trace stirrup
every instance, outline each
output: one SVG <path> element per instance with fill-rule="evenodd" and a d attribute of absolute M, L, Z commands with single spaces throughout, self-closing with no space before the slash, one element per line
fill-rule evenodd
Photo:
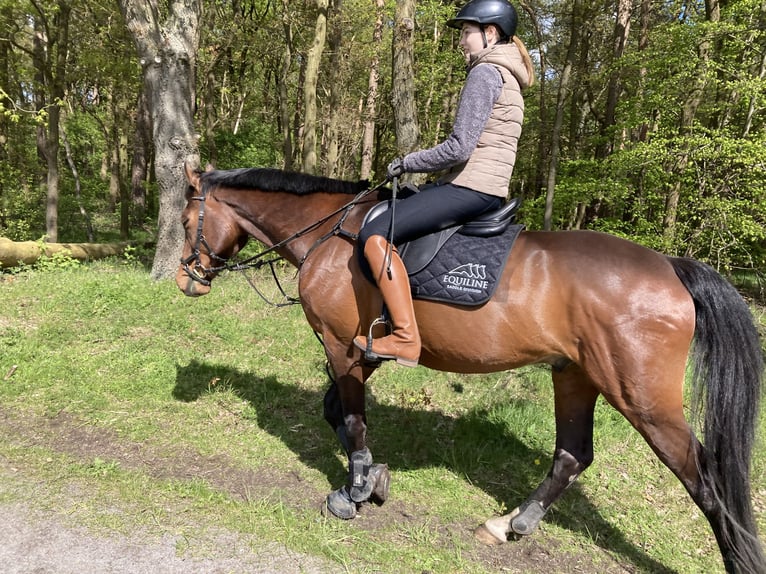
<path fill-rule="evenodd" d="M 378 325 L 384 325 L 385 329 L 385 336 L 390 335 L 393 329 L 391 322 L 381 315 L 381 316 L 375 319 L 370 325 L 366 339 L 366 347 L 364 350 L 364 359 L 369 363 L 378 364 L 383 360 L 380 356 L 373 352 L 372 347 L 374 338 L 373 335 L 374 328 Z"/>

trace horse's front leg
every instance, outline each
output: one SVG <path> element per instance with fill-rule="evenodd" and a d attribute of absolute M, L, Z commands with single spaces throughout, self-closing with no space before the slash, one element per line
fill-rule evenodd
<path fill-rule="evenodd" d="M 554 371 L 553 376 L 555 391 L 556 445 L 552 467 L 546 477 L 525 502 L 506 515 L 489 519 L 475 530 L 476 538 L 487 544 L 499 544 L 515 536 L 532 534 L 550 507 L 591 463 L 593 459 L 593 428 L 594 412 L 598 391 L 578 366 L 571 364 L 562 371 Z"/>
<path fill-rule="evenodd" d="M 356 515 L 359 505 L 369 500 L 382 504 L 387 499 L 389 491 L 389 472 L 386 465 L 373 463 L 372 455 L 366 443 L 366 432 L 365 393 L 364 382 L 372 372 L 372 368 L 360 365 L 357 361 L 348 368 L 342 361 L 330 361 L 333 368 L 334 379 L 324 398 L 324 417 L 334 430 L 349 459 L 349 471 L 347 484 L 327 496 L 326 507 L 333 515 L 343 519 L 353 519 Z"/>

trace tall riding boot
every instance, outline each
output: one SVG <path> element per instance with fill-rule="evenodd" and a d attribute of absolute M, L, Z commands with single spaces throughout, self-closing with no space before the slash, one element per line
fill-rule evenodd
<path fill-rule="evenodd" d="M 393 324 L 392 332 L 384 337 L 372 339 L 372 352 L 367 355 L 382 360 L 393 360 L 402 365 L 412 367 L 417 366 L 421 349 L 421 341 L 415 319 L 408 275 L 395 247 L 391 249 L 390 276 L 387 272 L 387 255 L 391 246 L 383 236 L 373 235 L 366 242 L 364 252 L 388 310 Z M 354 338 L 354 345 L 363 350 L 367 350 L 367 337 L 361 335 Z"/>

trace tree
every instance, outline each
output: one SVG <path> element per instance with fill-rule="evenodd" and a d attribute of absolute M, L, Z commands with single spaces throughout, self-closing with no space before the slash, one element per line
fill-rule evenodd
<path fill-rule="evenodd" d="M 418 147 L 420 135 L 417 114 L 415 92 L 415 75 L 413 61 L 415 30 L 415 0 L 397 0 L 392 45 L 392 96 L 395 124 L 397 154 L 403 155 L 412 151 Z"/>
<path fill-rule="evenodd" d="M 37 142 L 39 155 L 44 159 L 47 168 L 46 241 L 58 242 L 58 213 L 60 177 L 59 166 L 61 106 L 65 93 L 67 58 L 69 47 L 69 26 L 71 6 L 67 0 L 58 0 L 50 15 L 36 2 L 31 2 L 35 9 L 33 54 L 38 88 L 36 92 L 36 110 L 47 117 L 47 121 L 38 126 Z"/>
<path fill-rule="evenodd" d="M 186 161 L 199 164 L 198 140 L 194 126 L 196 60 L 200 34 L 201 0 L 168 0 L 164 2 L 149 0 L 120 0 L 120 7 L 127 26 L 133 36 L 143 71 L 144 89 L 148 99 L 148 108 L 150 113 L 155 154 L 155 171 L 159 192 L 159 213 L 156 252 L 150 276 L 156 279 L 171 277 L 176 271 L 184 237 L 180 216 L 184 206 L 184 194 L 186 187 L 183 166 Z"/>
<path fill-rule="evenodd" d="M 260 166 L 307 170 L 343 178 L 380 176 L 390 158 L 442 141 L 452 125 L 465 64 L 457 48 L 458 35 L 444 25 L 464 2 L 437 0 L 206 0 L 205 27 L 200 26 L 201 0 L 122 0 L 116 4 L 89 0 L 0 0 L 0 234 L 19 240 L 37 240 L 50 229 L 56 213 L 58 241 L 109 240 L 142 229 L 159 237 L 152 276 L 166 276 L 175 270 L 182 235 L 178 220 L 185 184 L 180 165 L 201 153 L 220 168 Z M 766 114 L 766 25 L 766 4 L 761 0 L 656 3 L 648 0 L 519 0 L 519 30 L 537 65 L 538 88 L 524 92 L 527 112 L 511 189 L 525 198 L 521 219 L 530 228 L 587 228 L 620 234 L 666 252 L 692 255 L 722 268 L 766 266 Z M 65 132 L 70 151 L 55 148 Z M 125 218 L 130 202 L 133 219 Z"/>
<path fill-rule="evenodd" d="M 553 205 L 556 181 L 559 164 L 559 159 L 561 143 L 561 136 L 564 123 L 564 111 L 570 92 L 571 77 L 579 41 L 581 28 L 580 17 L 580 0 L 574 0 L 572 7 L 572 15 L 570 23 L 570 32 L 564 67 L 560 76 L 556 106 L 556 113 L 551 133 L 551 152 L 548 169 L 545 206 L 544 229 L 549 231 L 552 227 L 552 221 Z"/>
<path fill-rule="evenodd" d="M 315 173 L 317 166 L 317 87 L 321 60 L 326 41 L 329 0 L 316 0 L 317 12 L 315 24 L 314 38 L 306 60 L 304 87 L 304 117 L 303 156 L 302 168 L 305 173 Z"/>
<path fill-rule="evenodd" d="M 372 171 L 373 149 L 375 134 L 375 119 L 377 111 L 380 70 L 380 52 L 383 35 L 384 14 L 383 10 L 385 6 L 384 0 L 374 0 L 376 8 L 376 15 L 373 33 L 373 56 L 371 61 L 367 92 L 364 109 L 363 132 L 360 175 L 361 179 L 369 179 Z"/>

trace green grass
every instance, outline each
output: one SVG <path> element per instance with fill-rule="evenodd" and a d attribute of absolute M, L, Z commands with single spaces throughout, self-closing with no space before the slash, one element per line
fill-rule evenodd
<path fill-rule="evenodd" d="M 317 509 L 328 492 L 344 483 L 345 465 L 334 435 L 322 418 L 322 398 L 327 385 L 322 350 L 297 306 L 279 309 L 268 307 L 237 274 L 218 278 L 210 295 L 197 299 L 183 298 L 173 282 L 152 282 L 144 270 L 130 264 L 105 263 L 0 276 L 0 418 L 9 432 L 0 433 L 0 502 L 19 500 L 57 511 L 93 529 L 120 532 L 183 533 L 178 553 L 204 554 L 217 527 L 251 537 L 254 546 L 268 540 L 324 558 L 354 572 L 491 572 L 499 569 L 467 534 L 467 529 L 522 502 L 548 472 L 555 438 L 551 377 L 545 368 L 533 367 L 492 375 L 466 376 L 384 365 L 368 383 L 369 444 L 377 461 L 388 463 L 393 476 L 390 502 L 349 523 L 323 518 Z M 552 509 L 537 532 L 523 542 L 565 557 L 539 567 L 550 572 L 564 571 L 556 565 L 583 563 L 585 573 L 616 562 L 631 572 L 720 572 L 720 559 L 709 527 L 681 486 L 621 416 L 601 401 L 596 414 L 596 462 Z M 753 489 L 761 532 L 766 531 L 766 430 L 762 417 L 753 475 Z M 256 279 L 268 290 L 269 278 Z"/>

